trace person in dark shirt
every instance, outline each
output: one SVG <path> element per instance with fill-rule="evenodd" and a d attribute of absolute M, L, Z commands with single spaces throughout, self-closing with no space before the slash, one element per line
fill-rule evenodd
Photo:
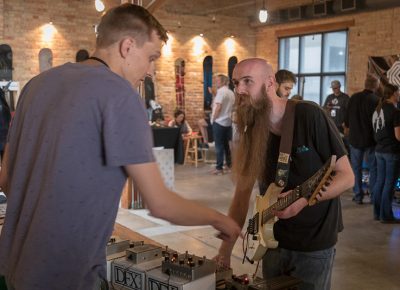
<path fill-rule="evenodd" d="M 353 199 L 357 204 L 362 204 L 363 202 L 364 193 L 362 189 L 362 164 L 365 156 L 367 160 L 367 164 L 369 171 L 369 193 L 371 193 L 376 180 L 376 173 L 375 143 L 371 119 L 378 102 L 378 97 L 375 93 L 379 87 L 379 79 L 371 75 L 368 75 L 365 81 L 365 88 L 363 91 L 353 94 L 350 99 L 345 119 L 346 136 L 348 132 L 348 135 L 350 146 L 351 166 L 355 175 L 355 184 L 353 190 L 354 194 Z"/>
<path fill-rule="evenodd" d="M 400 96 L 398 87 L 388 83 L 384 88 L 383 98 L 379 102 L 377 107 L 373 115 L 372 120 L 374 131 L 374 137 L 377 144 L 375 148 L 375 152 L 377 163 L 377 177 L 375 185 L 373 189 L 374 219 L 379 220 L 383 223 L 391 223 L 400 221 L 395 219 L 392 209 L 392 204 L 395 182 L 398 176 L 400 163 L 400 110 L 396 108 Z"/>
<path fill-rule="evenodd" d="M 2 159 L 4 151 L 4 150 L 7 138 L 8 131 L 11 118 L 11 115 L 10 108 L 6 100 L 4 91 L 0 88 L 0 155 Z"/>
<path fill-rule="evenodd" d="M 171 120 L 168 124 L 169 127 L 179 127 L 180 129 L 181 134 L 186 136 L 187 135 L 191 135 L 192 133 L 192 129 L 189 124 L 186 120 L 186 117 L 185 112 L 179 109 L 177 109 L 174 113 L 174 119 Z"/>
<path fill-rule="evenodd" d="M 305 101 L 298 101 L 295 110 L 293 139 L 288 184 L 277 198 L 284 197 L 290 190 L 299 185 L 316 173 L 333 154 L 337 156 L 335 167 L 336 174 L 333 178 L 330 185 L 317 195 L 318 203 L 310 207 L 306 198 L 299 199 L 281 211 L 273 212 L 279 219 L 273 226 L 274 235 L 279 244 L 278 249 L 268 249 L 263 259 L 263 274 L 265 279 L 286 274 L 300 278 L 303 282 L 301 289 L 330 289 L 330 280 L 338 232 L 343 229 L 339 195 L 354 184 L 354 176 L 343 143 L 335 126 L 322 109 L 314 103 Z M 237 64 L 233 72 L 233 80 L 236 92 L 237 118 L 239 137 L 234 162 L 234 172 L 236 179 L 236 189 L 229 211 L 229 216 L 233 217 L 242 227 L 244 224 L 254 183 L 258 180 L 262 195 L 268 185 L 274 181 L 280 141 L 284 129 L 283 116 L 289 99 L 279 97 L 276 92 L 276 83 L 272 67 L 263 59 L 253 58 L 244 60 Z M 225 266 L 229 266 L 234 242 L 222 242 L 216 261 Z"/>
<path fill-rule="evenodd" d="M 327 111 L 328 115 L 332 118 L 336 126 L 341 134 L 344 134 L 344 128 L 343 126 L 349 100 L 349 96 L 341 91 L 341 84 L 339 80 L 335 80 L 331 82 L 331 88 L 333 92 L 332 94 L 328 95 L 323 106 L 323 108 Z"/>

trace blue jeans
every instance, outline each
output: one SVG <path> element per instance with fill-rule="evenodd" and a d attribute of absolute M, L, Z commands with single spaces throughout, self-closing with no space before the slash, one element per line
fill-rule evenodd
<path fill-rule="evenodd" d="M 374 219 L 385 220 L 385 221 L 394 219 L 392 208 L 392 202 L 394 191 L 395 182 L 398 176 L 400 161 L 400 154 L 382 153 L 376 152 L 377 168 L 377 179 L 373 191 L 374 201 L 373 199 L 374 209 Z"/>
<path fill-rule="evenodd" d="M 268 249 L 263 259 L 263 273 L 264 279 L 272 278 L 283 275 L 290 275 L 298 278 L 304 281 L 299 285 L 299 290 L 330 290 L 332 269 L 336 250 L 332 247 L 324 250 L 309 252 L 294 251 L 280 248 L 274 249 Z"/>
<path fill-rule="evenodd" d="M 365 155 L 367 159 L 367 165 L 369 169 L 369 191 L 373 198 L 373 188 L 375 184 L 376 180 L 377 173 L 375 153 L 374 147 L 362 148 L 363 149 L 356 148 L 350 145 L 350 150 L 351 164 L 355 177 L 355 184 L 353 188 L 354 196 L 355 201 L 362 201 L 364 194 L 362 190 L 362 166 L 363 160 Z"/>
<path fill-rule="evenodd" d="M 216 156 L 216 163 L 217 161 L 216 168 L 218 170 L 222 170 L 223 168 L 224 158 L 224 154 L 226 159 L 226 163 L 228 167 L 231 167 L 231 154 L 229 146 L 229 142 L 232 138 L 232 127 L 230 126 L 228 127 L 222 126 L 215 122 L 213 122 L 213 132 L 215 144 Z"/>

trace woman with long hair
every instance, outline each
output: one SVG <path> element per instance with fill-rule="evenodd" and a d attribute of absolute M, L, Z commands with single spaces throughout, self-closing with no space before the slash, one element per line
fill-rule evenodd
<path fill-rule="evenodd" d="M 185 112 L 179 109 L 175 111 L 174 115 L 174 119 L 169 122 L 168 125 L 170 127 L 179 127 L 180 129 L 181 134 L 185 135 L 189 135 L 192 133 L 192 129 L 188 123 L 185 119 Z"/>
<path fill-rule="evenodd" d="M 384 223 L 396 223 L 400 221 L 395 219 L 392 209 L 392 204 L 395 182 L 398 176 L 400 163 L 400 111 L 396 107 L 400 97 L 398 85 L 387 84 L 384 88 L 384 93 L 377 106 L 372 119 L 374 131 L 374 137 L 377 144 L 375 149 L 375 153 L 377 162 L 377 179 L 373 190 L 374 218 Z"/>

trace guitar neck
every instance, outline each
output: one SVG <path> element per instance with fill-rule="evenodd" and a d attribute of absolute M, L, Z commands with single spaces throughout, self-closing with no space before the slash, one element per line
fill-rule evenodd
<path fill-rule="evenodd" d="M 275 203 L 262 212 L 262 224 L 264 224 L 268 221 L 274 217 L 273 211 L 280 211 L 286 208 L 296 201 L 302 197 L 299 193 L 299 189 L 295 188 L 291 193 L 282 198 L 281 198 Z"/>
<path fill-rule="evenodd" d="M 330 176 L 333 169 L 335 165 L 336 160 L 336 156 L 334 155 L 329 159 L 327 160 L 323 167 L 307 180 L 299 186 L 296 187 L 291 193 L 280 199 L 275 203 L 262 212 L 262 218 L 261 222 L 264 224 L 274 217 L 273 211 L 280 211 L 286 208 L 299 199 L 304 196 L 308 200 L 310 205 L 315 204 L 315 197 L 316 195 Z"/>

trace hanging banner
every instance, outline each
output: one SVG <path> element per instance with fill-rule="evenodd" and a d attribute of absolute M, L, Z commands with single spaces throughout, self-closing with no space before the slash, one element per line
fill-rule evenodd
<path fill-rule="evenodd" d="M 369 57 L 368 69 L 368 73 L 374 74 L 380 78 L 381 82 L 381 87 L 388 83 L 395 85 L 400 86 L 400 55 L 392 55 L 390 56 L 375 56 Z"/>

